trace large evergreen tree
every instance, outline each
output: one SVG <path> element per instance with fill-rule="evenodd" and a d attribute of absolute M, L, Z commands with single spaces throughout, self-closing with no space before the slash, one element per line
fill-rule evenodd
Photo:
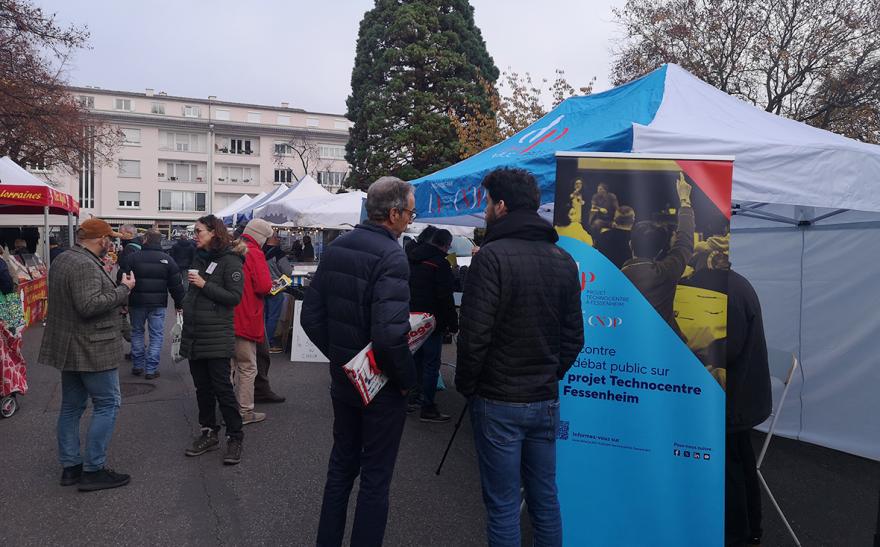
<path fill-rule="evenodd" d="M 363 189 L 379 176 L 391 175 L 410 180 L 450 165 L 460 159 L 460 146 L 450 116 L 464 116 L 476 108 L 489 112 L 492 107 L 483 82 L 495 82 L 499 73 L 474 22 L 473 9 L 467 0 L 376 0 L 375 7 L 366 13 L 360 26 L 355 63 L 352 74 L 352 94 L 347 101 L 347 117 L 353 121 L 346 157 L 352 168 L 350 184 Z"/>

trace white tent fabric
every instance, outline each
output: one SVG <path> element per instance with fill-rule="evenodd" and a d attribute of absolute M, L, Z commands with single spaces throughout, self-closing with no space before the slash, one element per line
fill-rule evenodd
<path fill-rule="evenodd" d="M 880 194 L 876 187 L 880 182 L 880 146 L 870 145 L 769 113 L 725 93 L 698 79 L 677 65 L 668 65 L 663 100 L 650 125 L 633 124 L 633 152 L 687 154 L 735 154 L 733 197 L 734 201 L 752 201 L 874 211 L 880 211 Z"/>
<path fill-rule="evenodd" d="M 17 164 L 8 156 L 4 156 L 0 158 L 0 184 L 7 184 L 19 186 L 35 186 L 47 188 L 53 188 L 48 184 L 35 176 Z"/>
<path fill-rule="evenodd" d="M 277 199 L 267 201 L 259 207 L 254 210 L 255 217 L 264 219 L 275 224 L 296 223 L 303 208 L 330 201 L 334 196 L 307 174 L 303 179 L 294 186 L 289 192 Z"/>
<path fill-rule="evenodd" d="M 261 192 L 261 193 L 248 200 L 234 210 L 226 210 L 225 215 L 221 217 L 220 214 L 214 215 L 222 218 L 235 215 L 244 210 L 248 210 L 248 206 L 252 208 L 253 204 L 260 202 L 267 194 L 266 192 Z"/>
<path fill-rule="evenodd" d="M 285 184 L 281 184 L 272 192 L 260 199 L 252 202 L 237 211 L 236 215 L 245 219 L 249 220 L 254 212 L 265 205 L 279 199 L 290 191 L 294 187 L 289 187 Z"/>
<path fill-rule="evenodd" d="M 246 194 L 241 196 L 236 200 L 219 211 L 213 214 L 217 217 L 222 218 L 223 217 L 234 213 L 240 208 L 253 199 Z M 261 196 L 265 195 L 264 192 Z"/>
<path fill-rule="evenodd" d="M 366 192 L 356 191 L 343 194 L 332 195 L 330 199 L 323 199 L 305 200 L 299 211 L 297 218 L 289 219 L 297 226 L 336 229 L 351 229 L 360 222 L 363 202 L 366 198 Z"/>

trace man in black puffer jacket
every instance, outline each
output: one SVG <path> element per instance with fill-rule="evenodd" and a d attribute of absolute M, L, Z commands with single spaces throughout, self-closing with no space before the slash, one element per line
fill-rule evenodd
<path fill-rule="evenodd" d="M 414 218 L 414 198 L 412 185 L 393 177 L 382 177 L 369 187 L 365 206 L 369 220 L 333 241 L 327 248 L 305 296 L 301 321 L 307 335 L 330 360 L 331 396 L 334 414 L 333 434 L 334 442 L 329 462 L 317 537 L 318 546 L 339 546 L 343 540 L 349 495 L 356 477 L 360 474 L 360 487 L 351 538 L 351 545 L 382 545 L 388 512 L 390 484 L 406 416 L 406 393 L 416 383 L 413 359 L 408 343 L 410 298 L 408 280 L 410 274 L 406 257 L 397 240 Z M 341 368 L 371 342 L 376 363 L 389 380 L 367 407 Z"/>
<path fill-rule="evenodd" d="M 555 479 L 556 463 L 555 439 L 559 418 L 558 382 L 572 366 L 584 342 L 578 269 L 572 257 L 554 243 L 559 239 L 551 225 L 537 215 L 541 195 L 532 174 L 520 169 L 498 169 L 488 174 L 481 184 L 487 192 L 487 234 L 469 269 L 462 302 L 455 383 L 459 392 L 468 397 L 487 513 L 487 532 L 489 545 L 520 545 L 520 477 L 528 498 L 536 545 L 562 546 L 561 519 Z"/>
<path fill-rule="evenodd" d="M 181 310 L 184 291 L 178 266 L 170 256 L 161 250 L 161 233 L 155 230 L 149 230 L 146 235 L 144 244 L 141 250 L 130 255 L 124 263 L 124 273 L 133 272 L 139 283 L 129 296 L 129 311 L 132 327 L 131 343 L 132 365 L 132 373 L 137 376 L 145 372 L 145 378 L 150 380 L 160 376 L 158 369 L 164 334 L 164 323 L 169 291 L 177 310 Z M 149 330 L 149 347 L 145 349 L 145 322 Z"/>
<path fill-rule="evenodd" d="M 425 239 L 412 245 L 407 252 L 410 265 L 410 311 L 434 314 L 436 321 L 436 329 L 414 355 L 419 382 L 410 397 L 411 405 L 409 411 L 421 406 L 420 420 L 424 422 L 442 423 L 450 420 L 450 415 L 441 413 L 434 402 L 441 362 L 443 338 L 446 331 L 458 332 L 458 319 L 453 296 L 453 274 L 447 257 L 452 241 L 452 234 L 446 229 L 434 229 Z"/>

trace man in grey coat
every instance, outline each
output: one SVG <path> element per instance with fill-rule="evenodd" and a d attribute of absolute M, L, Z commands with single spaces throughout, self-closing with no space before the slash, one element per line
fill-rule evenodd
<path fill-rule="evenodd" d="M 111 238 L 120 236 L 107 222 L 95 218 L 84 221 L 77 231 L 78 245 L 54 259 L 48 280 L 48 297 L 53 306 L 43 337 L 38 362 L 61 370 L 62 400 L 57 429 L 59 457 L 62 468 L 61 486 L 79 484 L 79 491 L 91 491 L 122 486 L 129 482 L 129 475 L 117 473 L 106 467 L 106 453 L 113 431 L 121 399 L 117 368 L 123 360 L 122 330 L 123 318 L 121 311 L 135 282 L 134 274 L 123 274 L 119 286 L 103 268 L 102 259 L 112 247 Z M 87 437 L 86 458 L 82 457 L 80 449 L 80 420 L 90 397 L 92 401 L 93 413 Z"/>

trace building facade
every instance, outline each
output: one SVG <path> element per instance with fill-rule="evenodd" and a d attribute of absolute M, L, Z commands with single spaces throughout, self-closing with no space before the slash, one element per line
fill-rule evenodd
<path fill-rule="evenodd" d="M 308 173 L 332 192 L 340 189 L 350 169 L 344 158 L 350 122 L 341 115 L 314 113 L 290 107 L 286 102 L 277 107 L 220 101 L 213 97 L 200 99 L 171 96 L 148 89 L 143 93 L 104 90 L 90 87 L 71 87 L 70 91 L 99 119 L 119 129 L 124 138 L 111 165 L 95 166 L 94 158 L 84 157 L 80 174 L 43 173 L 55 186 L 79 199 L 83 218 L 93 215 L 117 224 L 130 223 L 140 227 L 157 226 L 166 233 L 189 224 L 199 217 L 222 209 L 245 194 L 252 196 L 297 181 Z"/>

